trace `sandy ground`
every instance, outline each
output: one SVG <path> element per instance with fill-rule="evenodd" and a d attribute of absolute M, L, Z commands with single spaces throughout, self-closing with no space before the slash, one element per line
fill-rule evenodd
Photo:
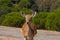
<path fill-rule="evenodd" d="M 23 36 L 21 32 L 21 28 L 15 28 L 3 26 L 0 26 L 0 40 L 23 40 Z M 38 30 L 38 32 L 34 39 L 35 40 L 60 40 L 60 32 L 52 31 L 42 30 Z"/>
<path fill-rule="evenodd" d="M 0 40 L 21 40 L 18 38 L 12 37 L 4 36 L 0 36 Z"/>

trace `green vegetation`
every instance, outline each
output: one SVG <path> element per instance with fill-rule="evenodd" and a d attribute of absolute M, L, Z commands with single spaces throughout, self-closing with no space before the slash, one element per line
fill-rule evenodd
<path fill-rule="evenodd" d="M 27 7 L 26 8 L 30 6 L 30 0 L 20 0 L 19 5 L 21 8 Z"/>
<path fill-rule="evenodd" d="M 21 27 L 24 22 L 24 17 L 21 16 L 21 12 L 23 12 L 27 14 L 31 14 L 32 13 L 31 10 L 33 10 L 37 12 L 37 14 L 34 18 L 33 17 L 31 22 L 35 24 L 38 29 L 42 29 L 53 30 L 60 31 L 60 0 L 46 0 L 48 1 L 44 0 L 0 0 L 0 25 L 10 26 Z"/>
<path fill-rule="evenodd" d="M 20 11 L 22 11 L 26 14 L 32 14 L 31 10 L 27 9 L 28 8 L 24 8 Z"/>
<path fill-rule="evenodd" d="M 38 29 L 45 29 L 44 25 L 45 27 L 46 18 L 48 14 L 48 12 L 40 12 L 42 13 L 38 13 L 32 20 L 32 22 L 36 25 Z"/>
<path fill-rule="evenodd" d="M 35 16 L 32 20 L 32 22 L 36 25 L 38 29 L 43 29 L 52 30 L 56 31 L 54 30 L 59 31 L 60 31 L 60 8 L 59 8 L 53 12 L 48 13 L 50 12 L 42 12 L 41 14 L 41 12 Z"/>
<path fill-rule="evenodd" d="M 19 12 L 12 12 L 6 15 L 5 16 L 4 20 L 2 21 L 1 25 L 10 26 L 17 26 L 15 27 L 21 26 L 24 21 L 24 19 Z M 2 17 L 2 19 L 3 19 L 3 18 Z"/>

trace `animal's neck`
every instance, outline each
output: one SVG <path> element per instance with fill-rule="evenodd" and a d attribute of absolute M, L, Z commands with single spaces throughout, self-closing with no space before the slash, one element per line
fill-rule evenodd
<path fill-rule="evenodd" d="M 31 30 L 33 32 L 32 28 L 31 27 L 31 22 L 26 22 L 28 26 L 29 30 Z"/>

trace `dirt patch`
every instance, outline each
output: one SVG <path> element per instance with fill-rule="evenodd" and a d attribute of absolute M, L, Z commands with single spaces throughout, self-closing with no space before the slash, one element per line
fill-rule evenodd
<path fill-rule="evenodd" d="M 0 40 L 23 40 L 23 36 L 21 32 L 21 28 L 16 28 L 3 26 L 0 26 Z M 37 34 L 34 38 L 34 40 L 60 40 L 60 32 L 55 31 L 43 30 L 36 30 L 39 32 Z"/>
<path fill-rule="evenodd" d="M 5 36 L 0 36 L 0 40 L 21 40 L 18 38 L 11 37 Z"/>

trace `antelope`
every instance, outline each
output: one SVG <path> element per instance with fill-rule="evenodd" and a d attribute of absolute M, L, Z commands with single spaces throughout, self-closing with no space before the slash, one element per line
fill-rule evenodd
<path fill-rule="evenodd" d="M 33 40 L 34 36 L 37 34 L 37 30 L 35 26 L 36 25 L 32 25 L 34 24 L 30 22 L 32 18 L 36 15 L 36 14 L 37 13 L 32 11 L 32 15 L 25 15 L 25 13 L 23 12 L 21 13 L 24 18 L 25 16 L 25 22 L 22 27 L 22 33 L 24 37 L 24 40 Z"/>

